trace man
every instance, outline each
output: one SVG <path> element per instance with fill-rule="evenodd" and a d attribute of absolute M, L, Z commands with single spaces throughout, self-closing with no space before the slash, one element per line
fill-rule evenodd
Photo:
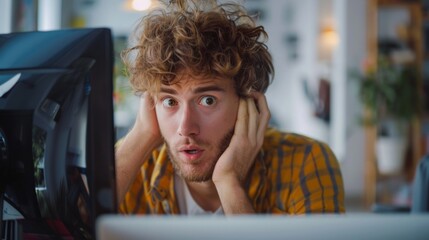
<path fill-rule="evenodd" d="M 264 94 L 269 84 L 273 71 L 271 57 L 262 39 L 267 34 L 261 26 L 257 26 L 241 7 L 233 4 L 219 5 L 206 1 L 188 3 L 183 0 L 171 1 L 166 9 L 149 13 L 137 27 L 138 42 L 124 54 L 128 59 L 131 85 L 141 94 L 140 109 L 133 128 L 116 146 L 118 195 L 121 204 L 120 210 L 124 213 L 159 214 L 200 214 L 204 213 L 225 214 L 268 213 L 300 214 L 309 213 L 344 213 L 344 191 L 339 165 L 331 150 L 325 144 L 303 136 L 282 132 L 268 127 L 270 114 Z"/>

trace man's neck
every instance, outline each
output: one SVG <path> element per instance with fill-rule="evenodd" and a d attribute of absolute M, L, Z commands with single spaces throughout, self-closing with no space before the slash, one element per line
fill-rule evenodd
<path fill-rule="evenodd" d="M 202 182 L 191 182 L 185 181 L 188 187 L 190 193 L 195 202 L 203 209 L 207 211 L 215 212 L 221 206 L 220 199 L 215 186 L 213 182 L 212 181 Z"/>

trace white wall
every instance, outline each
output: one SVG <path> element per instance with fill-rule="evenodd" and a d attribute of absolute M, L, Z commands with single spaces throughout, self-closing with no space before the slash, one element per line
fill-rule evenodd
<path fill-rule="evenodd" d="M 342 166 L 346 192 L 350 196 L 357 196 L 363 194 L 364 185 L 364 157 L 365 153 L 364 142 L 364 132 L 361 126 L 357 125 L 357 120 L 362 111 L 362 107 L 357 98 L 357 86 L 352 82 L 348 80 L 346 84 L 345 95 L 347 96 L 345 104 L 346 118 L 345 130 L 346 132 L 345 146 L 346 154 Z M 346 65 L 346 69 L 360 69 L 366 57 L 366 23 L 367 25 L 366 1 L 362 0 L 346 0 L 345 10 L 346 10 L 344 18 L 346 35 Z"/>
<path fill-rule="evenodd" d="M 37 29 L 41 31 L 56 30 L 61 28 L 61 23 L 62 5 L 62 1 L 58 0 L 38 0 L 38 12 L 37 17 L 38 15 Z"/>
<path fill-rule="evenodd" d="M 93 3 L 89 4 L 84 0 L 74 0 L 74 4 L 75 12 L 79 12 L 80 17 L 84 17 L 86 22 L 86 26 L 91 27 L 107 27 L 111 28 L 114 35 L 117 36 L 123 35 L 127 36 L 132 30 L 134 26 L 138 21 L 144 14 L 144 12 L 129 11 L 124 8 L 124 0 L 113 0 L 93 1 Z"/>
<path fill-rule="evenodd" d="M 269 35 L 268 46 L 272 55 L 275 69 L 275 79 L 267 94 L 268 101 L 272 112 L 273 118 L 281 129 L 298 133 L 313 137 L 322 141 L 329 142 L 329 129 L 327 125 L 319 119 L 314 117 L 314 110 L 311 102 L 304 93 L 303 83 L 307 81 L 312 91 L 317 91 L 317 86 L 319 74 L 318 69 L 317 55 L 318 51 L 317 46 L 319 26 L 318 19 L 318 1 L 312 0 L 289 0 L 283 1 L 275 0 L 253 1 L 247 1 L 247 7 L 251 9 L 259 8 L 265 12 L 266 16 L 260 23 L 264 26 Z M 287 43 L 287 38 L 294 35 L 297 37 L 296 59 L 292 59 L 288 56 L 293 49 Z"/>
<path fill-rule="evenodd" d="M 0 0 L 0 34 L 4 33 L 8 33 L 11 32 L 12 24 L 12 0 Z"/>

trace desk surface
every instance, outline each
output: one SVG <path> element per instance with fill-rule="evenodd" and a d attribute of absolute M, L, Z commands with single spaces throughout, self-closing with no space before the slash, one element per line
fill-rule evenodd
<path fill-rule="evenodd" d="M 107 215 L 100 217 L 97 221 L 97 239 L 103 240 L 124 239 L 378 239 L 411 239 L 415 240 L 424 239 L 429 239 L 429 214 L 346 214 L 344 215 L 280 216 L 266 215 L 252 215 L 228 217 L 220 216 L 133 216 Z"/>

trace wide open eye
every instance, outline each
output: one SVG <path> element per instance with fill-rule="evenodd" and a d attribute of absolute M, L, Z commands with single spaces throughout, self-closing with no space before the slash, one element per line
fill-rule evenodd
<path fill-rule="evenodd" d="M 201 98 L 200 103 L 201 105 L 206 106 L 211 106 L 215 104 L 216 102 L 216 98 L 212 96 L 205 96 Z"/>
<path fill-rule="evenodd" d="M 176 105 L 177 105 L 177 101 L 172 98 L 166 98 L 162 100 L 162 105 L 165 107 L 170 108 Z"/>

